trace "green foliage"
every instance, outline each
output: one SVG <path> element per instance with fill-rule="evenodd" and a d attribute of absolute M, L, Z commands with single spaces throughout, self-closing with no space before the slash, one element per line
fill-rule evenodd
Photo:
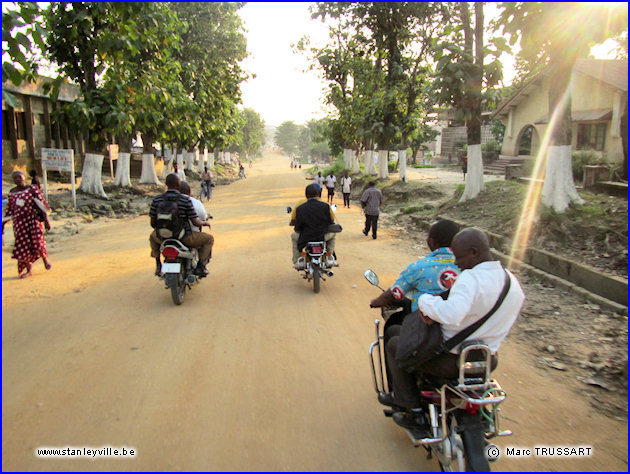
<path fill-rule="evenodd" d="M 277 128 L 274 139 L 276 144 L 287 154 L 296 154 L 299 150 L 300 128 L 292 121 L 285 121 Z"/>
<path fill-rule="evenodd" d="M 417 168 L 436 168 L 436 166 L 435 165 L 421 164 L 411 164 L 410 167 Z"/>
<path fill-rule="evenodd" d="M 499 145 L 499 151 L 501 145 L 503 141 L 505 130 L 505 125 L 499 120 L 495 119 L 491 120 L 489 124 L 490 130 L 494 139 Z"/>
<path fill-rule="evenodd" d="M 242 112 L 242 114 L 244 121 L 240 140 L 236 143 L 235 149 L 247 158 L 251 155 L 255 155 L 260 152 L 264 144 L 265 134 L 265 123 L 257 112 L 250 108 L 245 108 Z"/>
<path fill-rule="evenodd" d="M 499 142 L 492 140 L 494 141 L 489 141 L 485 143 L 481 146 L 482 151 L 491 152 L 499 152 L 501 148 L 501 146 Z"/>
<path fill-rule="evenodd" d="M 574 180 L 578 181 L 582 181 L 584 171 L 584 167 L 588 165 L 603 164 L 607 164 L 606 159 L 602 157 L 597 153 L 592 151 L 576 151 L 572 153 L 572 172 Z"/>

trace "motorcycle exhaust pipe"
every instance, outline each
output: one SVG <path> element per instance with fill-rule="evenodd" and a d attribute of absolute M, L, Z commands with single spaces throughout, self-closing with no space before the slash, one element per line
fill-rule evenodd
<path fill-rule="evenodd" d="M 194 284 L 196 280 L 196 277 L 193 275 L 188 275 L 186 279 L 186 282 L 189 284 Z"/>
<path fill-rule="evenodd" d="M 325 271 L 326 275 L 330 277 L 333 277 L 334 275 L 333 271 L 329 270 Z"/>

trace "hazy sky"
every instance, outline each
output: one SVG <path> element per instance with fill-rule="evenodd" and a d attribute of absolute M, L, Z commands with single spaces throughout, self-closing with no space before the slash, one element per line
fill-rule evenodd
<path fill-rule="evenodd" d="M 243 105 L 257 111 L 268 125 L 280 125 L 283 121 L 291 120 L 297 123 L 304 123 L 310 119 L 324 117 L 322 94 L 323 83 L 315 71 L 305 72 L 309 63 L 304 55 L 293 53 L 291 45 L 297 43 L 302 36 L 309 35 L 317 45 L 323 45 L 328 36 L 328 28 L 319 21 L 311 20 L 308 8 L 311 3 L 251 2 L 239 10 L 247 31 L 248 49 L 250 56 L 242 63 L 245 69 L 257 76 L 242 85 Z"/>

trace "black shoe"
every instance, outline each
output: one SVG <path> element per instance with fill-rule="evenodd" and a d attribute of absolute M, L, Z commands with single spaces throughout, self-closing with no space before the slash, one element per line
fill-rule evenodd
<path fill-rule="evenodd" d="M 376 235 L 373 235 L 372 237 L 375 241 L 377 239 Z"/>
<path fill-rule="evenodd" d="M 209 273 L 205 265 L 201 264 L 194 269 L 193 274 L 200 277 L 204 277 L 208 275 Z"/>
<path fill-rule="evenodd" d="M 410 431 L 414 437 L 414 438 L 419 439 L 430 437 L 430 433 L 429 426 L 422 412 L 398 411 L 400 412 L 394 412 L 392 416 L 393 421 L 398 425 Z"/>
<path fill-rule="evenodd" d="M 404 408 L 403 408 L 399 406 L 395 403 L 393 395 L 390 393 L 379 392 L 378 396 L 378 400 L 382 405 L 387 406 L 394 408 L 395 411 L 404 411 Z"/>
<path fill-rule="evenodd" d="M 368 235 L 368 231 L 364 230 L 362 232 L 366 237 Z"/>

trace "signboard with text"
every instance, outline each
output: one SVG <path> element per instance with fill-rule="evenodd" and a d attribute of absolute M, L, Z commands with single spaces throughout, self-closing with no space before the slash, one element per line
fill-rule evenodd
<path fill-rule="evenodd" d="M 42 160 L 42 167 L 49 171 L 59 171 L 72 172 L 74 169 L 74 149 L 59 149 L 41 148 Z"/>

